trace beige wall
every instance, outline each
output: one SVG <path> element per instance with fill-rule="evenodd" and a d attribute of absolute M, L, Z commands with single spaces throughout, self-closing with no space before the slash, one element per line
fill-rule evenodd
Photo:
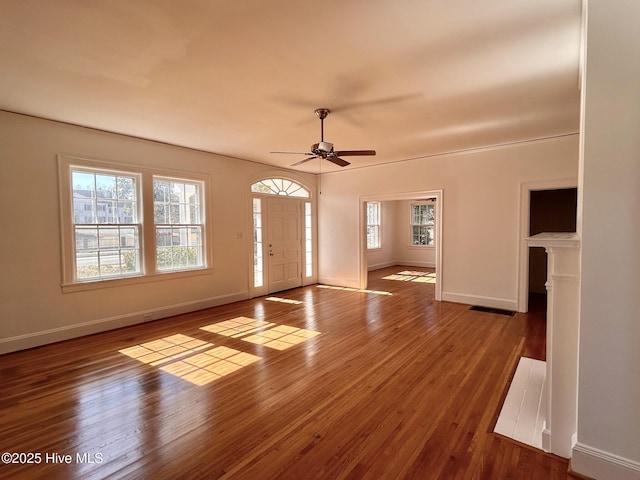
<path fill-rule="evenodd" d="M 251 262 L 249 242 L 252 238 L 248 192 L 249 184 L 265 173 L 275 173 L 267 166 L 166 145 L 8 113 L 0 112 L 0 197 L 2 228 L 0 239 L 0 353 L 138 322 L 148 313 L 155 318 L 169 314 L 227 302 L 247 297 Z M 56 156 L 61 153 L 101 160 L 210 174 L 212 181 L 212 274 L 64 294 L 61 290 L 61 257 L 57 167 Z M 310 175 L 296 175 L 308 185 L 315 186 L 315 177 Z"/>
<path fill-rule="evenodd" d="M 361 285 L 359 258 L 359 197 L 442 189 L 443 226 L 443 299 L 516 310 L 517 306 L 520 230 L 520 189 L 522 183 L 576 178 L 578 171 L 578 135 L 497 148 L 440 156 L 323 175 L 323 192 L 319 199 L 320 240 L 320 281 L 356 287 Z"/>

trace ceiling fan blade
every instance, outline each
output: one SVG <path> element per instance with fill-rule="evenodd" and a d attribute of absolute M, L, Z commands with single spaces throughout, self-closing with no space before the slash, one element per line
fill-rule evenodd
<path fill-rule="evenodd" d="M 268 153 L 275 154 L 287 154 L 306 155 L 313 155 L 313 153 L 309 152 L 300 152 L 282 151 L 272 151 Z"/>
<path fill-rule="evenodd" d="M 297 166 L 307 162 L 314 159 L 319 158 L 315 155 L 308 158 L 306 158 L 291 165 L 292 166 Z"/>
<path fill-rule="evenodd" d="M 410 94 L 404 94 L 357 102 L 353 102 L 340 105 L 335 105 L 330 108 L 335 112 L 340 112 L 379 105 L 383 105 L 415 99 L 423 95 L 415 92 Z"/>
<path fill-rule="evenodd" d="M 328 155 L 327 160 L 341 167 L 346 167 L 344 166 L 350 165 L 350 162 L 344 160 L 336 156 L 329 156 Z"/>
<path fill-rule="evenodd" d="M 347 151 L 338 151 L 334 152 L 336 156 L 371 156 L 376 155 L 376 151 L 374 150 L 351 150 Z"/>

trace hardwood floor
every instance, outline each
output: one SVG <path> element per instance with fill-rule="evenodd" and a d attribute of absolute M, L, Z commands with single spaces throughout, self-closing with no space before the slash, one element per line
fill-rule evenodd
<path fill-rule="evenodd" d="M 1 360 L 0 445 L 1 452 L 40 452 L 39 464 L 0 464 L 0 478 L 98 479 L 108 478 L 351 479 L 567 479 L 567 461 L 491 433 L 518 358 L 523 355 L 544 360 L 544 318 L 535 314 L 510 317 L 471 311 L 464 305 L 433 301 L 434 284 L 381 278 L 408 268 L 396 267 L 371 272 L 369 288 L 373 293 L 310 286 L 279 293 L 278 298 L 301 303 L 287 303 L 259 298 L 3 356 Z M 256 320 L 272 324 L 255 327 Z"/>

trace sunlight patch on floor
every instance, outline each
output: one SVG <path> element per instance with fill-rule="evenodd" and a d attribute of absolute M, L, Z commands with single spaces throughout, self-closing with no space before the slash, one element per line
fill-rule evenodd
<path fill-rule="evenodd" d="M 240 338 L 244 341 L 251 343 L 265 346 L 279 350 L 284 350 L 321 334 L 320 332 L 284 325 L 278 325 L 245 317 L 238 317 L 229 320 L 201 327 L 202 330 L 234 338 Z"/>
<path fill-rule="evenodd" d="M 289 299 L 278 297 L 268 297 L 264 300 L 282 303 L 292 304 L 299 305 L 297 304 L 302 304 L 304 302 L 297 300 Z"/>
<path fill-rule="evenodd" d="M 197 385 L 203 385 L 242 368 L 261 359 L 261 357 L 244 352 L 221 346 L 197 354 L 179 361 L 174 362 L 161 368 L 161 370 L 172 374 Z"/>
<path fill-rule="evenodd" d="M 246 317 L 237 317 L 232 319 L 217 323 L 201 327 L 200 328 L 211 333 L 214 333 L 233 338 L 238 338 L 261 330 L 276 325 L 272 323 L 261 320 L 258 320 Z"/>
<path fill-rule="evenodd" d="M 207 348 L 213 347 L 213 344 L 181 334 L 177 334 L 119 350 L 119 352 L 141 362 L 155 366 L 186 356 Z"/>
<path fill-rule="evenodd" d="M 224 376 L 261 359 L 261 357 L 223 346 L 216 347 L 212 344 L 186 335 L 177 334 L 119 350 L 122 354 L 146 364 L 157 366 L 161 370 L 197 385 L 203 385 Z"/>
<path fill-rule="evenodd" d="M 242 339 L 242 340 L 253 343 L 262 345 L 279 350 L 284 350 L 296 345 L 316 336 L 320 335 L 320 332 L 309 330 L 283 325 L 280 325 L 267 330 Z"/>
<path fill-rule="evenodd" d="M 317 285 L 317 288 L 328 289 L 347 291 L 354 292 L 367 293 L 390 296 L 393 295 L 391 292 L 381 291 L 375 290 L 359 289 L 348 287 L 344 287 L 324 285 Z"/>
<path fill-rule="evenodd" d="M 422 283 L 427 283 L 436 284 L 436 272 L 407 271 L 403 271 L 396 274 L 389 275 L 381 278 L 386 280 L 407 281 Z"/>

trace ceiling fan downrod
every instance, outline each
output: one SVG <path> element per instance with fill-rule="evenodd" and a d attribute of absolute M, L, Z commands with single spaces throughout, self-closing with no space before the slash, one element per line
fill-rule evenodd
<path fill-rule="evenodd" d="M 315 110 L 315 112 L 316 116 L 320 119 L 321 123 L 321 142 L 324 142 L 324 133 L 323 122 L 330 112 L 330 110 L 325 108 L 319 108 Z"/>

